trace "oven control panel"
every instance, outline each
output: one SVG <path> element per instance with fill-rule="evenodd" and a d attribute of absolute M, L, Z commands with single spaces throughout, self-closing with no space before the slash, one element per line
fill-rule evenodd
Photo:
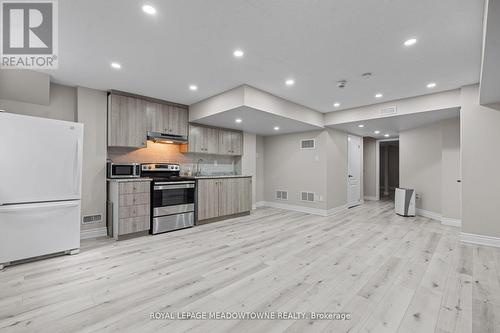
<path fill-rule="evenodd" d="M 141 170 L 144 171 L 180 171 L 180 165 L 176 164 L 168 164 L 162 163 L 160 164 L 144 164 L 141 166 Z"/>

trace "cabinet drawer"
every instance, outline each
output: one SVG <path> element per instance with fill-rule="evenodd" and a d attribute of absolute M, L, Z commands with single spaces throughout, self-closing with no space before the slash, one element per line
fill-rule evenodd
<path fill-rule="evenodd" d="M 128 194 L 120 195 L 119 200 L 119 206 L 122 207 L 140 205 L 149 205 L 150 201 L 150 194 L 149 192 L 147 193 Z"/>
<path fill-rule="evenodd" d="M 118 235 L 123 235 L 137 232 L 146 231 L 150 229 L 150 217 L 148 214 L 147 216 L 143 216 L 121 219 L 119 219 L 119 230 Z"/>
<path fill-rule="evenodd" d="M 136 217 L 150 215 L 150 205 L 137 205 L 135 206 L 130 206 L 120 207 L 119 210 L 119 219 L 126 218 Z"/>
<path fill-rule="evenodd" d="M 120 187 L 119 188 L 120 194 L 124 194 L 143 193 L 149 193 L 150 191 L 150 182 L 137 182 L 133 181 L 135 182 L 129 182 L 119 183 Z"/>

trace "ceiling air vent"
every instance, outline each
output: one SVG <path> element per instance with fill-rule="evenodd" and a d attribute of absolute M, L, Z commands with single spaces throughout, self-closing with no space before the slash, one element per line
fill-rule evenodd
<path fill-rule="evenodd" d="M 314 202 L 314 193 L 312 192 L 307 192 L 303 191 L 302 193 L 301 191 L 301 201 L 305 201 Z"/>
<path fill-rule="evenodd" d="M 82 221 L 83 224 L 97 223 L 102 221 L 102 216 L 101 214 L 97 214 L 95 215 L 89 215 L 83 216 Z"/>
<path fill-rule="evenodd" d="M 386 116 L 387 115 L 392 115 L 397 114 L 397 108 L 396 106 L 392 106 L 392 107 L 385 108 L 380 110 L 380 115 Z"/>
<path fill-rule="evenodd" d="M 288 193 L 287 191 L 283 191 L 277 190 L 276 193 L 276 199 L 279 200 L 288 200 Z"/>
<path fill-rule="evenodd" d="M 303 149 L 315 149 L 315 139 L 305 139 L 300 141 L 300 148 Z"/>

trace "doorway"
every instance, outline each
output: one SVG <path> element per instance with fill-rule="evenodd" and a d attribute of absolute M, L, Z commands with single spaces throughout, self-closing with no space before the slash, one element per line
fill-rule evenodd
<path fill-rule="evenodd" d="M 350 135 L 348 135 L 348 183 L 347 200 L 348 208 L 361 204 L 361 167 L 362 161 L 361 157 L 362 152 L 361 147 L 361 137 Z"/>
<path fill-rule="evenodd" d="M 379 192 L 379 198 L 383 201 L 394 201 L 395 190 L 399 185 L 399 140 L 381 140 L 378 142 L 379 146 L 378 153 L 379 157 L 378 174 L 378 184 L 377 188 Z"/>

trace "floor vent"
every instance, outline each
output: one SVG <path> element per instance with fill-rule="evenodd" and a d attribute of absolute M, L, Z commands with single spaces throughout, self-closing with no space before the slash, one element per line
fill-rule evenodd
<path fill-rule="evenodd" d="M 287 191 L 283 191 L 277 190 L 276 193 L 276 199 L 279 200 L 288 200 L 288 193 Z"/>
<path fill-rule="evenodd" d="M 301 192 L 301 201 L 305 201 L 314 202 L 314 193 L 310 192 L 303 192 L 305 191 Z"/>
<path fill-rule="evenodd" d="M 83 224 L 87 224 L 101 222 L 102 220 L 102 214 L 97 214 L 95 215 L 89 215 L 83 216 L 82 222 Z"/>
<path fill-rule="evenodd" d="M 300 141 L 300 148 L 303 149 L 315 149 L 315 139 L 305 139 Z"/>

